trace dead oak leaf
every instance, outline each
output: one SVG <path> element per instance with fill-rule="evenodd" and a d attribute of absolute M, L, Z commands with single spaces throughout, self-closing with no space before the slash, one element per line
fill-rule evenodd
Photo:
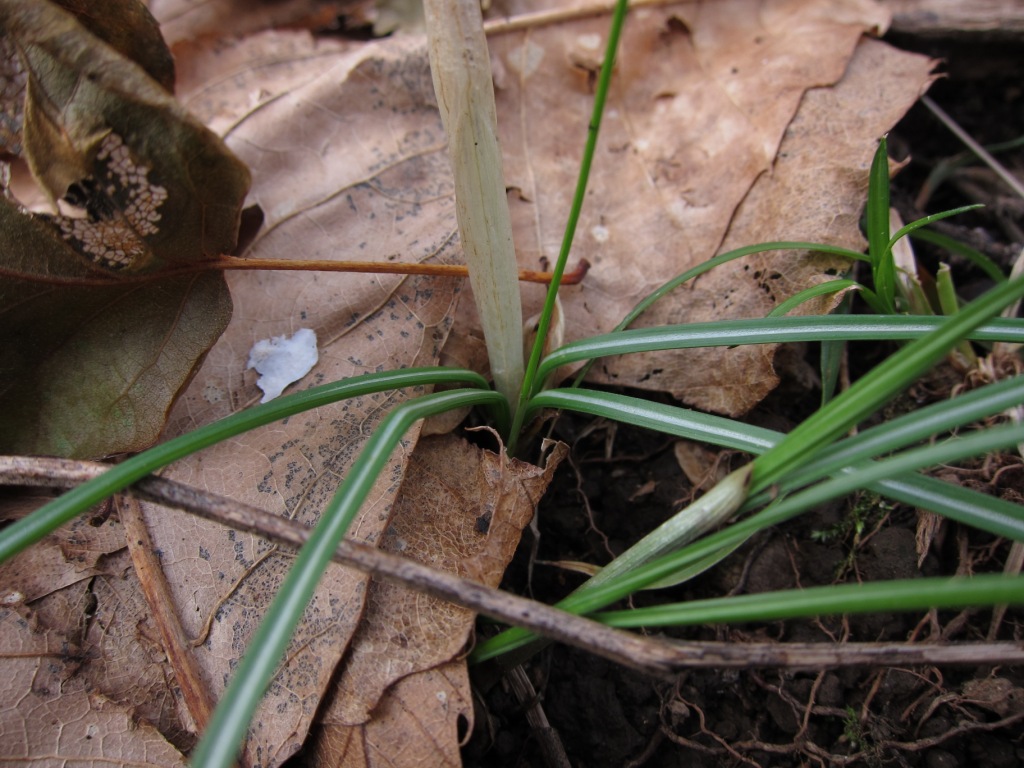
<path fill-rule="evenodd" d="M 100 560 L 125 547 L 123 530 L 116 518 L 98 515 L 94 517 L 87 515 L 78 518 L 68 525 L 62 527 L 28 550 L 0 565 L 0 583 L 4 587 L 0 599 L 7 604 L 22 602 L 35 603 L 52 593 L 102 572 L 98 568 Z M 6 512 L 13 506 L 9 500 L 0 511 L 4 518 L 10 519 Z M 42 502 L 37 500 L 31 507 L 38 507 Z"/>
<path fill-rule="evenodd" d="M 468 733 L 472 723 L 473 709 L 468 673 L 464 662 L 454 661 L 401 679 L 388 691 L 375 710 L 372 718 L 359 727 L 325 727 L 320 733 L 310 760 L 316 765 L 333 768 L 458 768 L 462 765 L 460 751 L 460 737 Z"/>
<path fill-rule="evenodd" d="M 77 665 L 76 650 L 60 632 L 39 627 L 31 618 L 9 606 L 0 609 L 0 650 L 7 693 L 0 702 L 0 752 L 8 763 L 38 766 L 65 766 L 70 764 L 147 765 L 174 768 L 185 765 L 184 756 L 166 741 L 156 728 L 136 720 L 130 707 L 119 705 L 89 687 L 75 672 Z"/>
<path fill-rule="evenodd" d="M 83 689 L 131 712 L 133 717 L 156 728 L 176 748 L 185 750 L 195 742 L 191 719 L 178 697 L 175 671 L 169 663 L 125 546 L 124 530 L 114 515 L 82 516 L 0 566 L 4 604 L 17 609 L 34 633 L 45 632 L 64 638 L 68 663 L 63 673 L 64 689 L 71 693 Z M 58 719 L 35 724 L 40 739 L 46 731 L 56 734 L 67 725 Z M 4 676 L 3 695 L 12 699 L 18 695 L 12 679 Z M 51 705 L 59 708 L 59 691 L 54 690 Z"/>
<path fill-rule="evenodd" d="M 567 341 L 609 331 L 643 296 L 674 276 L 724 250 L 725 244 L 746 245 L 782 235 L 860 247 L 856 215 L 863 203 L 867 169 L 877 139 L 919 94 L 924 83 L 879 72 L 888 98 L 849 109 L 837 95 L 821 121 L 804 127 L 816 136 L 813 152 L 794 145 L 781 154 L 779 147 L 807 92 L 839 82 L 863 34 L 887 26 L 888 13 L 871 0 L 788 1 L 717 0 L 633 9 L 627 21 L 573 254 L 593 265 L 583 284 L 562 291 Z M 506 32 L 497 23 L 490 38 L 501 136 L 520 266 L 534 267 L 540 257 L 554 259 L 560 243 L 592 101 L 592 77 L 580 70 L 581 50 L 601 58 L 608 19 L 596 18 Z M 734 415 L 747 411 L 776 385 L 771 348 L 647 354 L 601 361 L 590 373 L 594 381 L 670 392 L 696 406 Z M 775 259 L 769 273 L 789 276 L 782 285 L 736 265 L 721 267 L 665 300 L 639 324 L 681 323 L 762 315 L 796 291 L 823 280 L 846 263 L 790 254 Z M 808 197 L 779 198 L 772 218 L 753 218 L 751 207 L 740 207 L 758 184 L 771 183 L 781 161 L 811 181 L 822 163 L 844 171 L 807 188 Z M 527 316 L 539 306 L 540 290 L 525 287 Z M 827 147 L 834 122 L 853 132 Z M 878 79 L 856 87 L 875 95 Z M 515 9 L 535 10 L 536 3 L 519 3 Z"/>
<path fill-rule="evenodd" d="M 565 453 L 565 445 L 557 445 L 542 468 L 479 449 L 456 436 L 423 437 L 409 463 L 393 519 L 380 543 L 383 548 L 436 568 L 494 587 L 499 583 L 540 498 Z M 464 648 L 473 626 L 474 613 L 439 599 L 384 582 L 374 582 L 369 586 L 366 610 L 335 684 L 333 697 L 321 715 L 321 735 L 317 749 L 320 765 L 336 765 L 341 758 L 331 752 L 339 745 L 366 741 L 366 729 L 381 729 L 381 712 L 393 712 L 410 690 L 433 685 L 431 671 L 455 658 Z M 428 744 L 448 744 L 447 751 L 457 750 L 457 734 L 450 717 L 454 696 L 437 694 L 424 700 L 416 711 L 392 728 L 390 740 L 376 745 L 377 757 L 385 764 L 389 759 L 405 765 L 411 756 L 402 754 L 420 737 Z M 444 727 L 440 731 L 418 734 L 426 722 L 435 720 Z M 471 701 L 467 683 L 457 692 L 461 701 Z"/>
<path fill-rule="evenodd" d="M 904 52 L 880 42 L 865 38 L 858 44 L 841 79 L 835 85 L 807 90 L 785 133 L 770 173 L 758 178 L 739 205 L 718 250 L 722 252 L 761 241 L 796 240 L 827 242 L 858 250 L 864 246 L 859 224 L 866 188 L 866 175 L 878 138 L 894 125 L 932 80 L 933 59 Z M 752 407 L 779 382 L 773 367 L 775 344 L 727 349 L 700 349 L 649 358 L 628 355 L 596 366 L 598 380 L 641 383 L 643 387 L 664 390 L 705 409 L 736 415 Z M 765 316 L 778 302 L 810 285 L 829 279 L 848 268 L 850 263 L 813 254 L 788 251 L 754 255 L 719 268 L 676 293 L 677 299 L 657 303 L 639 323 L 646 326 L 730 317 Z M 799 308 L 798 313 L 828 312 L 831 302 L 822 300 Z"/>

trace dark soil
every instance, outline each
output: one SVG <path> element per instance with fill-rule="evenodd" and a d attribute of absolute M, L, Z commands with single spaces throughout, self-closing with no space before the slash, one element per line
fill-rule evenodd
<path fill-rule="evenodd" d="M 540 766 L 554 764 L 544 751 L 545 740 L 560 741 L 572 766 L 919 766 L 937 768 L 972 765 L 995 768 L 1024 765 L 1024 670 L 1016 668 L 864 668 L 794 673 L 771 670 L 693 671 L 671 683 L 647 678 L 580 651 L 552 645 L 524 665 L 552 729 L 546 733 L 527 726 L 527 703 L 512 696 L 497 664 L 473 668 L 478 697 L 477 729 L 463 753 L 466 766 Z M 673 441 L 662 436 L 581 418 L 561 417 L 554 434 L 574 448 L 539 510 L 540 539 L 533 554 L 529 533 L 507 577 L 506 588 L 552 602 L 570 592 L 583 578 L 530 559 L 605 562 L 678 509 L 694 492 L 675 458 Z M 836 583 L 1001 570 L 1010 544 L 951 523 L 943 524 L 919 565 L 916 540 L 921 522 L 917 512 L 864 494 L 766 533 L 718 566 L 684 586 L 635 598 L 639 604 Z M 975 202 L 977 195 L 988 196 L 986 211 L 958 218 L 945 231 L 984 250 L 1005 268 L 1023 247 L 1021 204 L 976 167 L 940 187 L 924 204 L 920 189 L 934 165 L 963 151 L 963 146 L 920 104 L 891 132 L 891 154 L 912 160 L 894 183 L 893 200 L 908 221 L 921 214 Z M 944 58 L 949 77 L 934 84 L 930 96 L 977 139 L 986 144 L 1016 138 L 1024 130 L 1023 60 L 1018 43 L 894 40 L 896 44 Z M 836 617 L 814 621 L 673 630 L 670 635 L 691 640 L 867 641 L 1023 639 L 1024 611 L 1010 609 L 992 635 L 992 611 Z M 1018 500 L 1024 492 L 1024 474 L 1018 460 L 997 458 L 984 466 L 946 470 L 946 478 Z M 784 430 L 807 415 L 792 410 L 795 403 L 815 404 L 818 394 L 788 380 L 750 416 L 752 421 Z M 907 411 L 945 395 L 963 374 L 945 368 L 914 388 L 894 408 Z M 968 264 L 952 261 L 956 283 L 970 294 L 986 288 L 984 276 Z M 851 371 L 867 369 L 869 350 L 851 349 Z M 1018 149 L 1000 157 L 1010 168 L 1024 168 L 1024 151 Z M 938 257 L 923 249 L 923 259 L 934 268 Z M 738 467 L 744 457 L 724 457 Z"/>

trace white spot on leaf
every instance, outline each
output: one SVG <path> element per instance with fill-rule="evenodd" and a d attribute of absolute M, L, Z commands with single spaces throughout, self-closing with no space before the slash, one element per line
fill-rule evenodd
<path fill-rule="evenodd" d="M 532 41 L 528 41 L 523 45 L 516 48 L 508 54 L 508 65 L 519 72 L 526 79 L 535 72 L 539 67 L 545 55 L 545 50 Z"/>
<path fill-rule="evenodd" d="M 318 360 L 317 339 L 314 331 L 310 329 L 300 329 L 292 337 L 280 336 L 257 341 L 250 351 L 247 364 L 247 368 L 256 370 L 261 375 L 256 384 L 265 393 L 260 402 L 265 403 L 279 396 L 285 387 L 301 378 L 312 369 Z"/>

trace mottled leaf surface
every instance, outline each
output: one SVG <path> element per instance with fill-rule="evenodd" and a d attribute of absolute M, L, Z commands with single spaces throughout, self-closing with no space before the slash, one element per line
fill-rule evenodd
<path fill-rule="evenodd" d="M 915 78 L 894 74 L 833 88 L 841 80 L 863 34 L 887 24 L 887 12 L 868 0 L 761 2 L 719 0 L 631 10 L 626 26 L 572 258 L 587 258 L 593 266 L 583 284 L 562 293 L 567 341 L 610 330 L 638 301 L 667 280 L 728 248 L 767 240 L 806 238 L 860 249 L 862 240 L 857 223 L 865 192 L 867 168 L 878 139 L 917 98 L 928 78 L 927 64 Z M 560 244 L 593 97 L 594 74 L 603 54 L 608 20 L 600 18 L 491 34 L 500 124 L 520 263 L 533 267 L 540 257 L 555 258 Z M 692 405 L 732 415 L 746 412 L 776 385 L 772 348 L 646 354 L 600 361 L 591 371 L 593 381 L 671 392 Z M 829 278 L 844 262 L 789 253 L 723 266 L 667 298 L 639 326 L 762 316 L 794 292 Z M 805 109 L 805 94 L 824 87 L 832 109 L 810 121 L 798 116 L 803 131 L 779 151 L 793 118 Z M 759 185 L 778 191 L 774 207 L 743 205 Z M 777 178 L 781 170 L 801 179 L 802 185 L 783 197 Z M 527 287 L 527 316 L 539 306 L 540 290 Z M 517 10 L 537 10 L 547 3 L 518 3 Z M 894 59 L 926 59 L 896 53 Z M 887 98 L 877 97 L 883 81 Z"/>
<path fill-rule="evenodd" d="M 455 224 L 439 119 L 429 95 L 429 69 L 416 41 L 394 41 L 350 49 L 329 44 L 298 54 L 317 65 L 298 75 L 289 60 L 276 81 L 273 53 L 257 49 L 255 61 L 234 59 L 205 85 L 183 87 L 184 102 L 225 133 L 227 143 L 253 170 L 252 200 L 264 210 L 265 222 L 246 255 L 292 258 L 388 258 L 389 254 L 443 262 L 457 258 L 451 238 Z M 313 328 L 319 341 L 319 360 L 310 373 L 287 391 L 377 370 L 436 363 L 452 321 L 461 281 L 364 275 L 240 272 L 229 276 L 235 310 L 230 324 L 173 411 L 166 434 L 177 434 L 259 401 L 255 370 L 246 370 L 249 350 L 257 340 Z M 172 468 L 171 476 L 313 525 L 368 436 L 387 412 L 414 393 L 403 392 L 361 398 L 301 415 L 215 447 Z M 187 633 L 197 639 L 197 658 L 217 699 L 292 559 L 259 538 L 151 507 L 146 516 Z M 332 566 L 319 588 L 282 671 L 256 715 L 246 758 L 258 765 L 278 765 L 301 745 L 323 693 L 364 608 L 365 578 L 349 570 Z M 378 541 L 389 521 L 415 431 L 393 457 L 350 533 L 364 541 Z"/>
<path fill-rule="evenodd" d="M 457 768 L 462 765 L 459 737 L 471 727 L 474 709 L 467 668 L 463 661 L 454 661 L 402 678 L 383 696 L 372 718 L 357 727 L 325 727 L 320 731 L 312 761 L 315 765 L 336 768 Z"/>
<path fill-rule="evenodd" d="M 101 575 L 51 592 L 30 606 L 8 600 L 0 611 L 0 658 L 4 679 L 0 708 L 0 752 L 8 764 L 42 766 L 91 765 L 127 766 L 131 765 L 184 766 L 184 756 L 166 737 L 187 737 L 174 696 L 172 673 L 160 664 L 160 644 L 145 636 L 145 604 L 126 605 L 125 597 L 134 593 L 125 583 L 134 577 L 126 561 L 114 559 Z M 5 580 L 5 590 L 19 583 Z"/>
<path fill-rule="evenodd" d="M 542 495 L 566 450 L 559 444 L 543 468 L 483 450 L 452 435 L 423 438 L 409 462 L 393 520 L 381 540 L 380 547 L 444 571 L 496 588 Z M 441 600 L 388 583 L 373 583 L 369 587 L 366 610 L 336 680 L 332 698 L 318 718 L 331 743 L 347 742 L 345 730 L 363 731 L 389 696 L 396 681 L 422 674 L 458 656 L 471 634 L 474 613 Z M 443 718 L 452 701 L 439 695 L 416 711 L 418 716 Z M 455 729 L 432 734 L 431 741 L 447 741 L 453 749 L 457 744 Z M 337 764 L 323 755 L 320 765 Z M 330 749 L 326 743 L 319 748 L 323 753 Z M 468 700 L 468 689 L 461 694 Z"/>

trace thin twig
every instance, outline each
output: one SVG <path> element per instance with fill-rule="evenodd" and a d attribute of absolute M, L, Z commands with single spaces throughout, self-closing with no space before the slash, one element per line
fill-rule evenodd
<path fill-rule="evenodd" d="M 960 140 L 1020 197 L 1024 198 L 1024 185 L 981 145 L 975 140 L 939 106 L 929 96 L 925 95 L 921 97 L 922 103 Z"/>
<path fill-rule="evenodd" d="M 121 498 L 117 507 L 134 567 L 151 613 L 159 630 L 163 647 L 182 693 L 183 700 L 198 733 L 205 731 L 213 710 L 213 699 L 202 677 L 194 652 L 175 610 L 175 604 L 137 499 L 133 498 Z"/>
<path fill-rule="evenodd" d="M 71 278 L 66 276 L 38 275 L 29 277 L 0 269 L 0 276 L 13 276 L 36 283 L 69 286 L 95 286 L 128 285 L 213 270 L 218 271 L 238 270 L 257 271 L 313 271 L 333 273 L 357 273 L 415 275 L 468 278 L 468 270 L 465 265 L 421 263 L 398 261 L 355 261 L 280 259 L 261 259 L 244 257 L 222 256 L 218 258 L 165 268 L 159 272 L 130 275 L 112 275 L 96 270 L 88 276 Z M 575 285 L 581 283 L 591 267 L 587 259 L 580 259 L 576 266 L 562 275 L 562 284 Z M 547 284 L 552 280 L 554 273 L 532 270 L 518 270 L 518 281 Z"/>
<path fill-rule="evenodd" d="M 526 719 L 532 729 L 540 747 L 545 764 L 549 768 L 572 768 L 558 732 L 552 727 L 545 713 L 532 683 L 521 665 L 516 665 L 507 673 L 506 680 L 518 701 L 526 710 Z"/>
<path fill-rule="evenodd" d="M 615 5 L 615 0 L 603 1 L 569 8 L 544 10 L 535 12 L 519 14 L 513 17 L 491 19 L 484 23 L 485 33 L 489 36 L 494 36 L 543 27 L 611 14 Z M 677 0 L 632 0 L 629 4 L 630 9 L 666 6 L 679 1 Z"/>
<path fill-rule="evenodd" d="M 1024 645 L 1017 643 L 971 643 L 951 645 L 883 643 L 743 643 L 660 641 L 626 632 L 417 563 L 354 541 L 344 541 L 332 559 L 343 564 L 595 654 L 622 665 L 657 677 L 671 677 L 688 668 L 783 668 L 819 670 L 823 668 L 859 666 L 990 665 L 1024 663 Z M 130 491 L 144 499 L 177 508 L 240 530 L 256 533 L 283 544 L 299 548 L 307 539 L 311 531 L 301 524 L 248 505 L 162 478 L 150 477 L 134 485 Z M 60 487 L 77 485 L 102 473 L 106 465 L 72 460 L 0 456 L 0 484 Z"/>

